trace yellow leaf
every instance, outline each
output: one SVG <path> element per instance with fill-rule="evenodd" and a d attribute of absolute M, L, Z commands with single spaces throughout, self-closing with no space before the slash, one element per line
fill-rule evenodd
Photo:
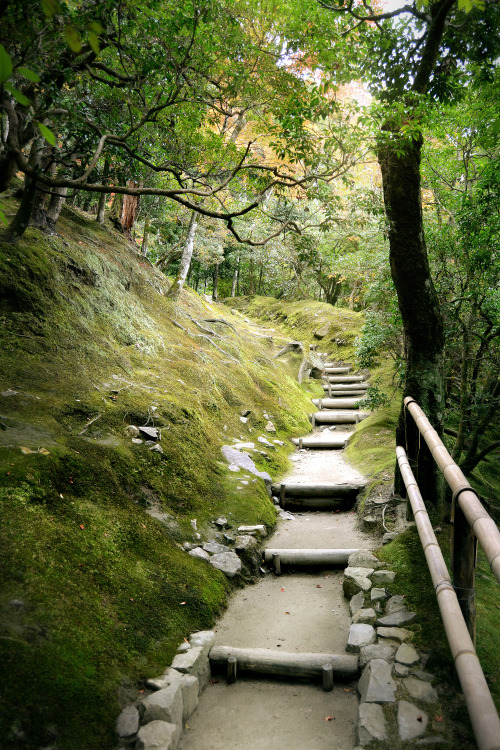
<path fill-rule="evenodd" d="M 22 446 L 21 447 L 21 451 L 25 454 L 30 454 L 34 452 L 29 448 Z"/>

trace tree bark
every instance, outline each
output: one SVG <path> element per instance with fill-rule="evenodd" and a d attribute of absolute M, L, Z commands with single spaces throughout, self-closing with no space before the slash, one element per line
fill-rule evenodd
<path fill-rule="evenodd" d="M 144 224 L 144 228 L 143 237 L 141 248 L 141 254 L 145 257 L 147 254 L 149 243 L 149 236 L 151 223 L 149 214 L 145 220 Z"/>
<path fill-rule="evenodd" d="M 231 293 L 231 297 L 235 297 L 236 295 L 237 285 L 238 281 L 239 271 L 240 258 L 238 256 L 237 261 L 237 265 L 234 271 L 233 275 Z"/>
<path fill-rule="evenodd" d="M 194 248 L 194 242 L 197 225 L 197 213 L 193 211 L 189 222 L 188 231 L 181 260 L 179 271 L 172 285 L 167 294 L 169 298 L 177 300 L 183 288 L 190 266 Z"/>
<path fill-rule="evenodd" d="M 213 279 L 213 293 L 212 295 L 213 301 L 217 301 L 218 297 L 218 292 L 219 270 L 219 265 L 217 262 L 215 265 Z"/>
<path fill-rule="evenodd" d="M 49 233 L 55 233 L 55 227 L 66 198 L 68 188 L 55 188 L 46 212 L 46 226 Z"/>
<path fill-rule="evenodd" d="M 107 197 L 108 197 L 106 193 L 101 193 L 99 199 L 96 220 L 100 224 L 104 223 L 105 211 Z M 105 161 L 104 165 L 102 178 L 104 183 L 108 183 L 107 182 L 109 176 L 110 166 L 110 162 L 109 155 L 106 155 Z"/>
<path fill-rule="evenodd" d="M 390 264 L 403 322 L 406 365 L 403 395 L 414 398 L 426 414 L 438 434 L 443 434 L 444 391 L 443 360 L 444 333 L 443 323 L 436 291 L 431 277 L 423 229 L 420 177 L 421 140 L 405 139 L 386 125 L 388 138 L 381 138 L 377 155 L 382 173 L 385 208 L 389 226 Z M 441 476 L 429 451 L 412 426 L 412 419 L 402 405 L 396 433 L 396 444 L 406 446 L 423 498 L 438 506 L 442 493 Z M 397 470 L 396 477 L 396 491 L 404 491 L 404 485 Z"/>
<path fill-rule="evenodd" d="M 36 178 L 26 176 L 23 193 L 20 204 L 16 213 L 10 224 L 3 234 L 2 239 L 6 242 L 15 243 L 20 239 L 28 227 L 30 223 L 36 203 L 39 197 Z M 29 162 L 30 166 L 35 169 L 39 169 L 40 167 L 45 146 L 45 142 L 43 138 L 36 138 L 32 145 L 30 153 Z"/>

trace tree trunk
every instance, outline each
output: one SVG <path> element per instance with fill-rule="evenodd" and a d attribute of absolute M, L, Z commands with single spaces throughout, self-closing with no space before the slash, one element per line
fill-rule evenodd
<path fill-rule="evenodd" d="M 149 240 L 150 227 L 151 225 L 150 217 L 149 215 L 145 218 L 144 227 L 143 238 L 141 248 L 141 253 L 144 257 L 147 255 Z"/>
<path fill-rule="evenodd" d="M 251 254 L 250 259 L 250 269 L 249 267 L 250 275 L 250 279 L 249 290 L 248 294 L 253 296 L 255 287 L 254 280 L 254 268 L 253 257 Z"/>
<path fill-rule="evenodd" d="M 238 280 L 239 272 L 240 259 L 238 256 L 237 261 L 237 265 L 234 271 L 233 275 L 231 293 L 231 297 L 234 297 L 236 294 Z"/>
<path fill-rule="evenodd" d="M 390 258 L 391 273 L 397 293 L 404 329 L 406 367 L 403 395 L 414 398 L 426 414 L 438 434 L 442 435 L 444 403 L 443 351 L 444 341 L 443 323 L 438 300 L 430 273 L 423 228 L 420 179 L 421 140 L 405 140 L 396 132 L 391 132 L 392 140 L 380 139 L 378 157 L 383 179 L 384 201 L 389 228 Z M 401 410 L 396 435 L 397 444 L 406 446 L 423 498 L 438 506 L 441 496 L 441 477 L 429 450 L 413 428 L 412 419 L 403 406 Z M 396 477 L 396 491 L 402 491 L 404 486 L 398 471 Z"/>
<path fill-rule="evenodd" d="M 55 227 L 66 198 L 68 187 L 63 187 L 61 188 L 55 188 L 46 213 L 46 225 L 49 233 L 55 233 Z"/>
<path fill-rule="evenodd" d="M 36 178 L 31 178 L 26 175 L 23 193 L 20 204 L 16 213 L 10 224 L 4 232 L 2 239 L 7 242 L 13 243 L 17 242 L 29 226 L 37 200 L 39 200 L 40 194 L 37 188 L 37 183 Z M 39 170 L 45 146 L 45 140 L 42 138 L 37 138 L 32 144 L 30 153 L 29 162 L 30 167 Z"/>
<path fill-rule="evenodd" d="M 123 198 L 121 221 L 122 230 L 125 236 L 128 239 L 132 241 L 132 228 L 136 220 L 139 207 L 139 196 L 128 195 L 124 195 Z M 136 187 L 137 183 L 133 180 L 129 180 L 127 183 L 127 187 Z"/>
<path fill-rule="evenodd" d="M 213 301 L 217 301 L 218 297 L 218 291 L 219 269 L 219 264 L 217 263 L 216 262 L 215 266 L 213 278 L 213 293 L 212 295 Z"/>
<path fill-rule="evenodd" d="M 101 193 L 99 199 L 96 220 L 100 224 L 104 223 L 105 211 L 107 197 L 107 193 Z M 110 162 L 109 155 L 106 155 L 103 171 L 102 178 L 104 183 L 106 184 L 109 176 L 110 166 Z M 142 253 L 145 255 L 145 252 Z"/>
<path fill-rule="evenodd" d="M 188 232 L 185 243 L 178 273 L 170 289 L 167 294 L 167 296 L 175 300 L 178 298 L 183 288 L 190 266 L 194 248 L 194 242 L 197 224 L 197 212 L 193 211 L 190 220 L 188 228 Z"/>

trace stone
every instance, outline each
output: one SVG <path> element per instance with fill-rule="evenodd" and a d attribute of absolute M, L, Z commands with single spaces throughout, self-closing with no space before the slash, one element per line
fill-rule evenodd
<path fill-rule="evenodd" d="M 182 690 L 183 708 L 183 719 L 186 720 L 196 709 L 198 704 L 199 686 L 199 680 L 195 675 L 183 674 L 169 666 L 160 677 L 147 680 L 146 686 L 154 690 L 162 690 L 174 684 L 180 684 Z"/>
<path fill-rule="evenodd" d="M 229 578 L 233 578 L 241 572 L 241 560 L 233 551 L 214 554 L 210 559 L 210 564 L 225 574 Z"/>
<path fill-rule="evenodd" d="M 210 541 L 205 543 L 202 547 L 204 551 L 212 555 L 230 551 L 229 547 L 221 544 L 214 541 Z"/>
<path fill-rule="evenodd" d="M 360 609 L 364 607 L 364 592 L 361 590 L 351 598 L 349 605 L 351 617 Z"/>
<path fill-rule="evenodd" d="M 195 646 L 191 643 L 192 647 L 189 651 L 183 654 L 177 654 L 174 658 L 172 662 L 171 668 L 178 671 L 179 673 L 197 675 L 207 657 L 207 655 L 201 646 Z"/>
<path fill-rule="evenodd" d="M 178 740 L 175 739 L 178 733 L 178 727 L 168 722 L 157 720 L 149 723 L 139 729 L 135 746 L 135 750 L 175 750 Z"/>
<path fill-rule="evenodd" d="M 397 532 L 385 532 L 382 539 L 382 544 L 385 545 L 391 542 L 396 539 L 399 535 L 399 533 Z"/>
<path fill-rule="evenodd" d="M 155 446 L 156 444 L 154 440 L 146 440 L 144 444 L 146 447 L 150 448 Z"/>
<path fill-rule="evenodd" d="M 389 598 L 386 604 L 385 610 L 386 614 L 392 614 L 396 612 L 403 611 L 407 611 L 407 607 L 404 596 L 396 595 Z"/>
<path fill-rule="evenodd" d="M 194 647 L 200 647 L 208 653 L 213 644 L 215 640 L 215 632 L 210 630 L 208 631 L 198 631 L 190 635 L 189 640 L 190 644 Z"/>
<path fill-rule="evenodd" d="M 406 641 L 411 639 L 413 635 L 411 631 L 403 628 L 393 627 L 377 627 L 377 636 L 380 638 L 388 638 L 402 642 Z"/>
<path fill-rule="evenodd" d="M 139 430 L 136 426 L 132 425 L 128 425 L 125 429 L 125 431 L 130 437 L 137 438 L 140 434 Z"/>
<path fill-rule="evenodd" d="M 187 642 L 183 642 L 178 646 L 177 651 L 179 653 L 183 653 L 191 649 L 191 644 Z"/>
<path fill-rule="evenodd" d="M 248 422 L 248 418 L 246 417 L 240 416 L 240 421 L 244 424 L 246 424 Z"/>
<path fill-rule="evenodd" d="M 388 663 L 392 663 L 396 650 L 396 648 L 387 644 L 375 643 L 365 646 L 360 649 L 359 664 L 361 670 L 373 659 L 382 659 Z"/>
<path fill-rule="evenodd" d="M 399 735 L 402 741 L 409 741 L 421 736 L 425 733 L 428 722 L 428 715 L 416 706 L 403 700 L 398 703 L 397 719 Z"/>
<path fill-rule="evenodd" d="M 138 428 L 140 434 L 141 434 L 145 437 L 150 440 L 161 440 L 161 435 L 160 430 L 154 427 L 142 426 Z"/>
<path fill-rule="evenodd" d="M 344 595 L 347 597 L 351 597 L 360 591 L 366 592 L 370 590 L 372 585 L 367 571 L 373 572 L 373 569 L 367 568 L 353 567 L 349 566 L 344 570 L 343 587 Z"/>
<path fill-rule="evenodd" d="M 251 442 L 237 442 L 233 447 L 238 450 L 251 450 L 255 449 L 255 443 Z"/>
<path fill-rule="evenodd" d="M 388 739 L 383 711 L 382 707 L 378 704 L 374 703 L 362 703 L 359 705 L 357 729 L 357 740 L 360 746 L 365 746 L 374 740 L 383 741 Z"/>
<path fill-rule="evenodd" d="M 221 516 L 214 521 L 214 523 L 217 527 L 221 529 L 225 529 L 229 527 L 229 524 L 227 518 L 223 516 Z"/>
<path fill-rule="evenodd" d="M 351 621 L 355 624 L 368 624 L 372 625 L 375 623 L 377 616 L 375 610 L 372 608 L 363 608 L 354 613 Z"/>
<path fill-rule="evenodd" d="M 258 442 L 268 447 L 272 448 L 276 450 L 276 446 L 272 443 L 265 437 L 260 435 L 257 439 Z"/>
<path fill-rule="evenodd" d="M 210 561 L 210 555 L 204 550 L 200 547 L 196 547 L 193 549 L 189 550 L 188 554 L 191 556 L 208 561 L 209 559 Z"/>
<path fill-rule="evenodd" d="M 132 443 L 137 445 L 141 445 L 143 442 L 143 440 L 139 438 L 132 438 Z"/>
<path fill-rule="evenodd" d="M 240 467 L 241 468 L 255 476 L 259 477 L 263 479 L 267 489 L 270 490 L 271 486 L 271 476 L 266 472 L 262 472 L 257 469 L 249 454 L 243 451 L 240 451 L 231 446 L 224 445 L 221 449 L 223 455 L 229 465 L 229 470 L 234 471 L 235 466 L 237 471 Z"/>
<path fill-rule="evenodd" d="M 267 531 L 265 525 L 255 525 L 251 526 L 239 526 L 237 530 L 239 534 L 243 534 L 256 535 L 264 537 L 267 535 Z"/>
<path fill-rule="evenodd" d="M 321 339 L 328 335 L 330 328 L 330 323 L 326 323 L 316 330 L 313 334 L 315 338 L 320 339 Z"/>
<path fill-rule="evenodd" d="M 402 664 L 396 663 L 393 666 L 393 672 L 397 677 L 401 678 L 406 677 L 408 676 L 410 671 L 409 667 L 403 666 Z"/>
<path fill-rule="evenodd" d="M 387 598 L 387 594 L 385 589 L 381 588 L 372 588 L 371 592 L 370 593 L 370 599 L 372 602 L 383 601 Z"/>
<path fill-rule="evenodd" d="M 120 739 L 132 738 L 137 732 L 139 728 L 139 710 L 134 706 L 130 705 L 125 707 L 120 714 L 116 723 L 116 731 Z"/>
<path fill-rule="evenodd" d="M 142 721 L 145 724 L 155 721 L 164 721 L 176 726 L 176 730 L 173 734 L 174 743 L 177 743 L 182 732 L 183 712 L 183 705 L 182 688 L 180 682 L 173 682 L 167 687 L 153 693 L 142 700 L 139 705 L 139 709 Z"/>
<path fill-rule="evenodd" d="M 378 619 L 376 623 L 378 626 L 389 627 L 399 627 L 413 623 L 418 617 L 417 613 L 406 611 L 401 611 L 390 615 L 386 615 Z"/>
<path fill-rule="evenodd" d="M 410 676 L 403 679 L 403 685 L 406 690 L 413 699 L 427 703 L 436 703 L 439 699 L 436 691 L 429 682 L 422 681 L 414 677 Z"/>
<path fill-rule="evenodd" d="M 296 520 L 296 518 L 291 512 L 283 510 L 279 512 L 279 517 L 283 520 Z"/>
<path fill-rule="evenodd" d="M 276 429 L 272 421 L 270 419 L 265 426 L 265 431 L 269 433 L 276 433 Z"/>
<path fill-rule="evenodd" d="M 441 745 L 448 745 L 448 740 L 443 737 L 439 736 L 429 736 L 416 741 L 415 745 L 420 746 L 433 747 Z"/>
<path fill-rule="evenodd" d="M 351 554 L 348 559 L 348 567 L 355 567 L 372 568 L 370 575 L 374 572 L 374 570 L 381 566 L 380 562 L 369 550 L 359 550 Z"/>
<path fill-rule="evenodd" d="M 151 452 L 155 452 L 163 454 L 164 452 L 162 448 L 159 444 L 155 444 L 151 446 L 150 445 L 149 449 Z"/>
<path fill-rule="evenodd" d="M 284 441 L 276 439 L 274 439 L 273 442 L 274 443 L 280 446 L 284 446 L 285 445 Z"/>
<path fill-rule="evenodd" d="M 385 586 L 393 583 L 396 576 L 396 572 L 385 570 L 375 570 L 373 574 L 370 577 L 374 585 L 378 585 Z"/>
<path fill-rule="evenodd" d="M 358 688 L 361 702 L 374 703 L 390 703 L 395 702 L 395 698 L 396 684 L 392 678 L 390 665 L 384 660 L 380 659 L 372 659 L 365 667 L 358 684 Z"/>
<path fill-rule="evenodd" d="M 434 679 L 434 675 L 425 671 L 421 670 L 412 669 L 410 674 L 414 676 L 418 679 L 423 680 L 421 681 L 432 682 Z"/>
<path fill-rule="evenodd" d="M 405 666 L 412 666 L 420 661 L 420 656 L 414 647 L 408 644 L 403 643 L 399 648 L 395 656 L 395 660 Z"/>
<path fill-rule="evenodd" d="M 364 530 L 368 531 L 372 531 L 377 528 L 379 524 L 379 520 L 376 516 L 370 515 L 365 515 L 362 519 Z"/>
<path fill-rule="evenodd" d="M 238 535 L 235 540 L 235 549 L 240 552 L 245 552 L 256 547 L 258 543 L 255 537 L 248 535 Z"/>
<path fill-rule="evenodd" d="M 349 630 L 348 639 L 346 647 L 346 652 L 359 652 L 362 647 L 374 643 L 376 639 L 376 634 L 374 629 L 371 625 L 363 624 L 352 624 Z"/>

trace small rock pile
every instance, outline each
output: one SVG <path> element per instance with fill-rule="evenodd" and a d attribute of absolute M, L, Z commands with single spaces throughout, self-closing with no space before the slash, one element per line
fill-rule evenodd
<path fill-rule="evenodd" d="M 185 722 L 197 708 L 199 696 L 209 683 L 210 676 L 209 653 L 215 638 L 214 631 L 201 631 L 192 634 L 187 641 L 180 645 L 172 663 L 161 676 L 146 680 L 147 690 L 136 703 L 126 706 L 117 719 L 116 730 L 121 743 L 121 750 L 132 748 L 136 750 L 176 750 Z"/>
<path fill-rule="evenodd" d="M 412 632 L 405 627 L 417 620 L 417 614 L 409 611 L 403 596 L 390 596 L 386 587 L 394 582 L 395 572 L 382 569 L 384 565 L 371 552 L 362 550 L 350 556 L 344 574 L 343 588 L 345 596 L 350 598 L 350 610 L 352 619 L 346 650 L 358 654 L 362 675 L 358 684 L 360 701 L 357 724 L 357 741 L 359 747 L 388 748 L 388 742 L 410 742 L 416 746 L 447 746 L 446 727 L 439 704 L 439 696 L 432 684 L 434 676 L 423 669 L 427 658 L 411 645 Z"/>
<path fill-rule="evenodd" d="M 224 540 L 226 544 L 213 540 L 202 543 L 192 544 L 186 541 L 182 547 L 193 557 L 204 560 L 224 573 L 230 580 L 243 573 L 250 576 L 259 575 L 261 556 L 259 549 L 259 540 L 267 535 L 267 531 L 265 525 L 243 525 L 238 527 L 236 536 L 226 533 L 217 532 L 217 536 Z M 225 517 L 220 517 L 213 523 L 221 529 L 229 529 L 229 523 Z"/>

